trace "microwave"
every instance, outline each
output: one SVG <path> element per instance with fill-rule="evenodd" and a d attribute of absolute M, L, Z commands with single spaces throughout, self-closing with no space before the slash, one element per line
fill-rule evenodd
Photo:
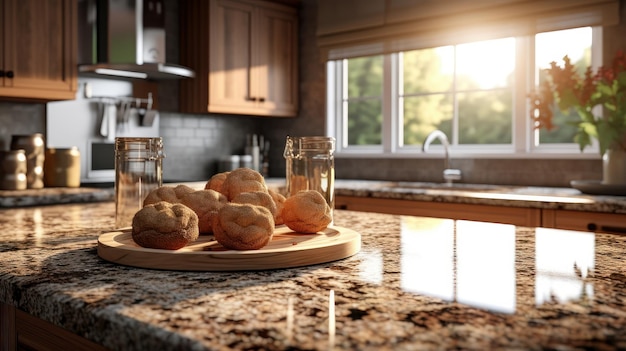
<path fill-rule="evenodd" d="M 128 82 L 99 79 L 91 79 L 81 78 L 76 100 L 46 103 L 46 146 L 60 148 L 76 146 L 79 150 L 81 162 L 81 186 L 113 186 L 115 181 L 115 142 L 114 137 L 159 137 L 160 117 L 158 113 L 149 125 L 140 119 L 136 109 L 131 109 L 127 120 L 118 124 L 114 135 L 102 136 L 101 129 L 103 124 L 102 105 L 102 98 L 85 98 L 83 92 L 89 83 L 94 96 L 109 96 L 113 92 L 119 93 L 119 96 L 106 99 L 117 99 L 127 102 L 130 98 L 126 95 L 132 94 L 132 83 Z"/>
<path fill-rule="evenodd" d="M 84 165 L 86 170 L 82 173 L 83 182 L 88 183 L 103 183 L 113 182 L 115 179 L 115 143 L 107 140 L 97 139 L 89 139 L 87 145 Z"/>

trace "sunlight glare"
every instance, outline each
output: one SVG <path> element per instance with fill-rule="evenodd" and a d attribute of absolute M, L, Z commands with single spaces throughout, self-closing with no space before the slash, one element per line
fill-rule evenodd
<path fill-rule="evenodd" d="M 515 38 L 504 38 L 502 39 L 492 40 L 463 44 L 457 46 L 457 74 L 471 77 L 476 82 L 479 84 L 480 88 L 487 89 L 507 86 L 507 80 L 513 74 L 515 66 Z"/>
<path fill-rule="evenodd" d="M 491 40 L 462 44 L 456 46 L 456 71 L 457 75 L 468 77 L 478 84 L 481 89 L 487 89 L 507 86 L 507 79 L 513 74 L 515 66 L 515 38 L 502 38 L 504 39 Z M 437 47 L 437 51 L 442 63 L 442 72 L 452 75 L 454 68 L 454 46 Z"/>
<path fill-rule="evenodd" d="M 536 45 L 535 62 L 537 69 L 542 69 L 549 68 L 551 62 L 555 61 L 561 64 L 563 56 L 568 55 L 572 62 L 578 61 L 590 50 L 592 41 L 592 31 L 591 27 L 584 27 L 573 29 L 565 30 L 541 33 L 537 34 L 535 39 Z"/>

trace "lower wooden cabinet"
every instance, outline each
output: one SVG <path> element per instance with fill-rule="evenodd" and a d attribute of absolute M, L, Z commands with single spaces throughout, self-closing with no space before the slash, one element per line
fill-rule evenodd
<path fill-rule="evenodd" d="M 341 196 L 336 196 L 334 206 L 338 209 L 344 209 L 357 211 L 445 218 L 482 221 L 512 224 L 522 226 L 555 228 L 569 230 L 610 233 L 626 235 L 626 214 L 617 214 L 582 211 L 541 209 L 535 208 L 515 207 L 435 202 L 363 197 Z"/>
<path fill-rule="evenodd" d="M 30 350 L 43 351 L 59 351 L 72 350 L 79 351 L 83 350 L 102 351 L 107 349 L 95 343 L 20 310 L 8 304 L 0 303 L 0 351 Z"/>
<path fill-rule="evenodd" d="M 344 209 L 358 211 L 420 216 L 457 219 L 481 221 L 511 224 L 522 226 L 529 226 L 533 227 L 541 225 L 541 210 L 533 208 L 512 207 L 468 204 L 447 203 L 394 199 L 342 196 L 336 196 L 335 201 L 335 207 L 339 209 Z"/>

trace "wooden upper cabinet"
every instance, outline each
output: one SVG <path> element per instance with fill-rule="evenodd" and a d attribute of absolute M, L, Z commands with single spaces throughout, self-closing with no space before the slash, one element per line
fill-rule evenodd
<path fill-rule="evenodd" d="M 212 0 L 208 3 L 203 0 L 186 0 L 181 5 L 181 64 L 190 67 L 196 71 L 196 78 L 181 81 L 181 92 L 180 101 L 181 111 L 191 113 L 218 113 L 286 117 L 296 116 L 298 106 L 297 63 L 297 12 L 294 7 L 266 1 L 226 0 Z"/>
<path fill-rule="evenodd" d="M 40 101 L 70 100 L 75 98 L 77 87 L 77 47 L 76 34 L 77 13 L 76 0 L 0 0 L 0 69 L 2 73 L 0 79 L 0 98 L 33 100 Z"/>
<path fill-rule="evenodd" d="M 324 35 L 366 29 L 374 27 L 381 26 L 385 23 L 385 4 L 387 0 L 369 0 L 365 1 L 361 0 L 318 0 L 317 35 L 323 36 Z"/>

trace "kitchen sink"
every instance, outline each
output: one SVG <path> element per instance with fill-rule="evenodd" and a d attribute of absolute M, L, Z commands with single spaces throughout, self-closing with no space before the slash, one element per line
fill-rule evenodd
<path fill-rule="evenodd" d="M 534 201 L 585 203 L 592 200 L 579 197 L 580 193 L 576 189 L 568 188 L 557 188 L 509 185 L 478 184 L 458 183 L 449 184 L 445 183 L 413 182 L 388 182 L 377 188 L 378 191 L 404 193 L 412 193 L 420 195 L 443 196 L 462 196 L 474 198 L 481 198 Z"/>

